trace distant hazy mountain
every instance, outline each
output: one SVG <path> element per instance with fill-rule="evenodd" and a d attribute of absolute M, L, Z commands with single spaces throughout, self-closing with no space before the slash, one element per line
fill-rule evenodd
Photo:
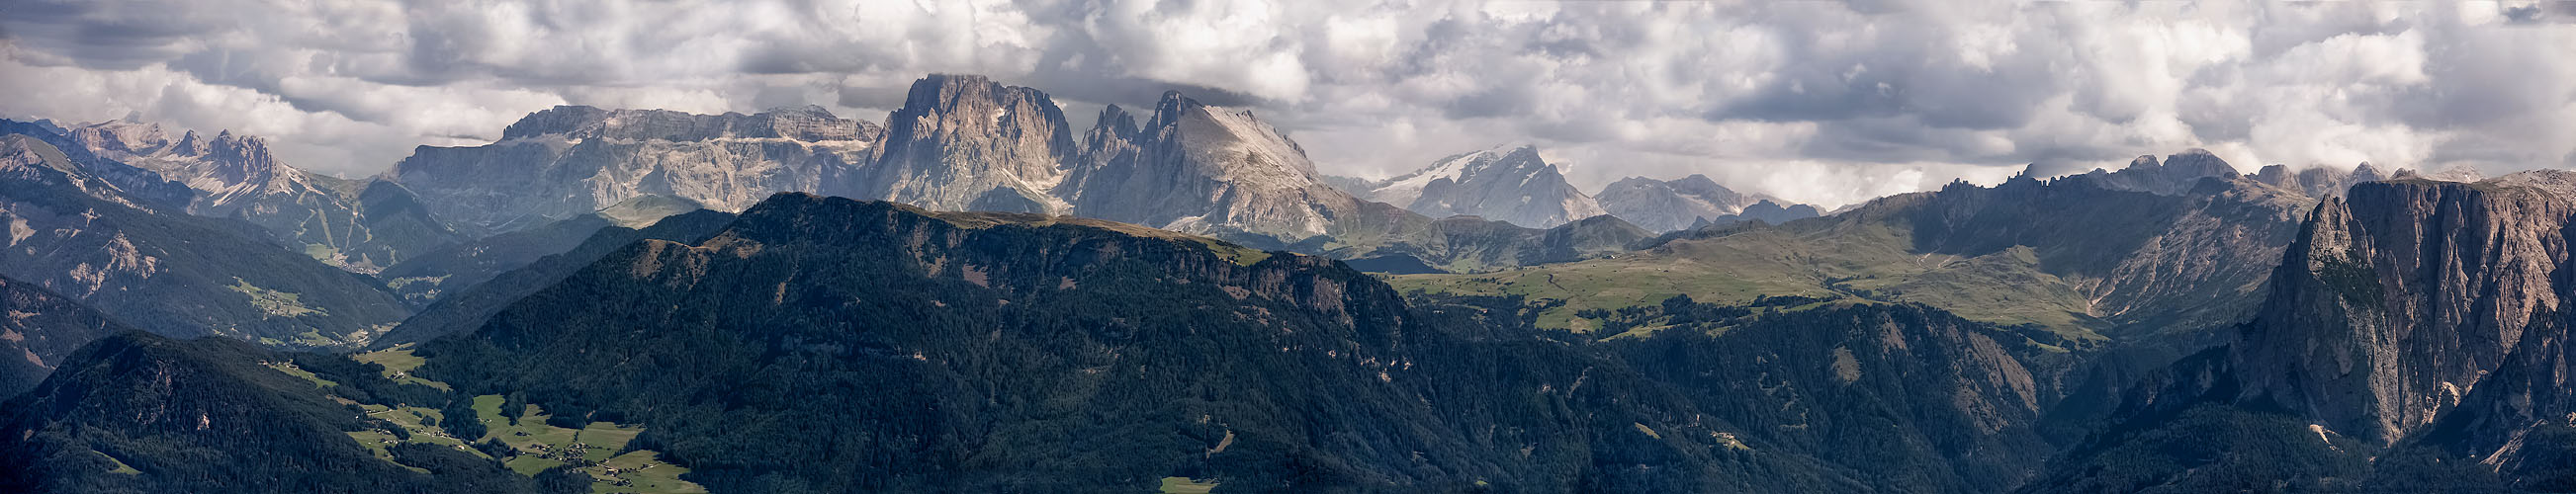
<path fill-rule="evenodd" d="M 1657 232 L 1677 231 L 1699 225 L 1703 221 L 1736 214 L 1764 199 L 1739 193 L 1722 186 L 1705 176 L 1696 174 L 1668 181 L 1639 177 L 1631 177 L 1612 183 L 1595 196 L 1602 208 L 1610 214 Z"/>
<path fill-rule="evenodd" d="M 422 147 L 386 176 L 421 194 L 440 216 L 475 232 L 503 232 L 552 223 L 642 196 L 676 196 L 718 211 L 738 211 L 770 193 L 791 191 L 901 202 L 936 209 L 1066 214 L 1216 236 L 1263 248 L 1327 254 L 1352 259 L 1401 254 L 1447 269 L 1491 269 L 1531 251 L 1563 250 L 1536 244 L 1547 234 L 1536 227 L 1463 239 L 1435 226 L 1433 218 L 1354 196 L 1326 182 L 1297 143 L 1247 110 L 1209 106 L 1175 92 L 1165 93 L 1144 121 L 1112 104 L 1077 141 L 1052 99 L 1037 89 L 1000 85 L 980 76 L 934 75 L 918 81 L 886 127 L 831 116 L 817 108 L 778 110 L 752 115 L 695 115 L 677 112 L 560 107 L 532 114 L 509 128 L 499 143 L 461 148 Z M 1529 153 L 1496 166 L 1480 166 L 1476 183 L 1501 183 L 1525 171 L 1533 184 L 1561 183 L 1563 179 Z M 1552 226 L 1598 212 L 1570 188 L 1559 188 L 1574 208 L 1541 223 Z M 1597 256 L 1609 242 L 1592 242 L 1571 250 Z M 1489 155 L 1488 164 L 1516 154 Z M 1450 207 L 1486 208 L 1473 201 Z"/>
<path fill-rule="evenodd" d="M 172 141 L 159 125 L 112 121 L 68 128 L 67 137 L 93 155 L 142 167 L 196 191 L 184 208 L 192 215 L 241 219 L 265 229 L 274 240 L 289 249 L 353 271 L 372 273 L 411 256 L 458 241 L 461 237 L 436 218 L 410 192 L 397 184 L 368 180 L 346 180 L 307 172 L 277 160 L 261 138 L 224 132 L 210 138 L 191 131 Z"/>
<path fill-rule="evenodd" d="M 563 253 L 583 244 L 605 228 L 644 229 L 670 216 L 701 210 L 703 205 L 686 199 L 664 196 L 648 195 L 635 197 L 596 212 L 472 240 L 413 257 L 377 274 L 393 291 L 412 304 L 423 304 L 482 283 L 502 273 L 517 269 L 544 257 Z"/>
<path fill-rule="evenodd" d="M 0 135 L 0 224 L 9 225 L 8 243 L 0 251 L 0 275 L 39 286 L 145 330 L 176 336 L 224 335 L 283 346 L 334 346 L 365 342 L 403 317 L 401 304 L 361 275 L 344 272 L 262 240 L 263 231 L 235 220 L 192 216 L 175 210 L 157 209 L 77 165 L 51 144 L 26 135 Z"/>
<path fill-rule="evenodd" d="M 1812 206 L 1803 204 L 1796 204 L 1785 207 L 1766 198 L 1744 208 L 1736 214 L 1723 215 L 1713 218 L 1700 218 L 1690 227 L 1694 229 L 1716 226 L 1724 226 L 1751 221 L 1759 221 L 1770 224 L 1778 224 L 1798 220 L 1822 216 L 1823 212 Z"/>
<path fill-rule="evenodd" d="M 1533 228 L 1549 228 L 1579 219 L 1608 214 L 1594 199 L 1568 184 L 1558 168 L 1544 161 L 1532 146 L 1506 146 L 1446 157 L 1425 168 L 1381 181 L 1364 183 L 1351 192 L 1366 199 L 1393 204 L 1436 218 L 1457 215 L 1471 215 Z"/>
<path fill-rule="evenodd" d="M 659 110 L 607 110 L 578 106 L 564 106 L 534 113 L 509 126 L 498 143 L 467 147 L 421 147 L 387 173 L 386 178 L 415 190 L 438 217 L 487 232 L 509 231 L 594 212 L 638 196 L 655 195 L 683 198 L 720 210 L 738 210 L 779 191 L 822 191 L 826 180 L 850 181 L 866 163 L 885 130 L 872 123 L 837 118 L 819 108 L 782 108 L 754 114 L 699 115 Z"/>
<path fill-rule="evenodd" d="M 2293 172 L 2286 166 L 2277 164 L 2265 166 L 2252 176 L 2256 181 L 2294 191 L 2300 192 L 2312 197 L 2342 196 L 2352 184 L 2388 179 L 2377 168 L 2368 163 L 2363 163 L 2351 171 L 2347 171 L 2323 167 L 2312 167 Z"/>
<path fill-rule="evenodd" d="M 2231 179 L 2240 175 L 2231 165 L 2206 150 L 2194 148 L 2168 156 L 2160 161 L 2152 155 L 2137 156 L 2128 166 L 2115 172 L 2097 168 L 2085 174 L 2104 186 L 2115 189 L 2140 191 L 2166 195 L 2180 195 L 2192 189 L 2203 178 Z"/>

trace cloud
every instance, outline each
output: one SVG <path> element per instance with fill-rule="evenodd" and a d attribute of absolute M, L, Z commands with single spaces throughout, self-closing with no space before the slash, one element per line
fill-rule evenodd
<path fill-rule="evenodd" d="M 2576 42 L 2576 19 L 2564 2 L 2385 3 L 2087 2 L 1703 2 L 970 0 L 945 2 L 517 0 L 290 2 L 239 0 L 0 0 L 0 114 L 88 121 L 132 114 L 189 128 L 230 128 L 269 136 L 295 164 L 344 174 L 380 171 L 417 145 L 469 143 L 532 111 L 562 103 L 717 112 L 817 103 L 845 115 L 878 119 L 926 72 L 978 73 L 1051 92 L 1081 126 L 1103 105 L 1145 106 L 1169 89 L 1215 104 L 1251 107 L 1302 141 L 1327 173 L 1390 176 L 1460 151 L 1508 142 L 1538 143 L 1582 186 L 1598 186 L 1624 176 L 1705 173 L 1742 189 L 1831 206 L 1964 178 L 1991 182 L 2027 166 L 2046 172 L 2121 166 L 2131 156 L 2209 147 L 2247 170 L 2266 163 L 2347 167 L 2362 161 L 2429 168 L 2471 164 L 2493 173 L 2576 162 L 2576 61 L 2559 52 Z"/>

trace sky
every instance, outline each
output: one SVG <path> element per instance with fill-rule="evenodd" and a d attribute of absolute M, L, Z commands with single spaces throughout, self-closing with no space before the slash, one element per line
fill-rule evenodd
<path fill-rule="evenodd" d="M 1049 92 L 1081 128 L 1106 104 L 1147 108 L 1163 90 L 1179 90 L 1206 103 L 1246 107 L 1296 138 L 1326 173 L 1378 178 L 1425 166 L 1442 156 L 1500 145 L 1535 144 L 1586 191 L 1626 176 L 1708 175 L 1733 188 L 1830 207 L 1963 179 L 1988 184 L 2030 167 L 2045 176 L 2126 165 L 2130 157 L 2206 147 L 2246 172 L 2265 164 L 2348 168 L 2362 162 L 2426 169 L 2473 167 L 2488 173 L 2576 165 L 2576 1 L 2433 2 L 1941 1 L 1496 1 L 1030 0 L 1026 1 L 0 0 L 0 116 L 80 122 L 119 118 L 262 135 L 289 164 L 344 176 L 379 173 L 421 146 L 480 145 L 522 115 L 562 103 L 714 113 L 817 103 L 843 116 L 881 122 L 912 81 L 927 73 L 972 73 Z"/>

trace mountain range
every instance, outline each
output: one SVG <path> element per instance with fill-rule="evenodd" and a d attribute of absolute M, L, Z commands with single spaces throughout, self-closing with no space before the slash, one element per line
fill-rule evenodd
<path fill-rule="evenodd" d="M 1074 129 L 1047 93 L 968 75 L 922 78 L 880 125 L 807 106 L 717 115 L 563 106 L 528 114 L 484 146 L 424 147 L 375 178 L 334 178 L 283 163 L 260 137 L 120 122 L 0 122 L 0 422 L 0 492 L 1240 492 L 2139 492 L 2568 491 L 2576 487 L 2576 395 L 2568 392 L 2576 172 L 2543 170 L 2486 178 L 2459 171 L 2262 167 L 2250 175 L 2206 150 L 2134 158 L 2123 168 L 1890 195 L 1833 212 L 1727 188 L 1704 176 L 1624 179 L 1586 195 L 1533 145 L 1461 153 L 1382 181 L 1324 176 L 1296 140 L 1247 111 L 1164 92 L 1148 112 L 1105 105 L 1090 129 Z"/>
<path fill-rule="evenodd" d="M 1429 216 L 1474 215 L 1524 226 L 1549 227 L 1608 213 L 1600 204 L 1568 183 L 1556 166 L 1545 162 L 1533 145 L 1490 149 L 1447 157 L 1422 170 L 1376 182 L 1364 183 L 1354 193 L 1371 200 L 1395 204 Z"/>
<path fill-rule="evenodd" d="M 10 232 L 6 248 L 0 248 L 0 274 L 82 304 L 137 328 L 178 336 L 221 335 L 292 347 L 360 345 L 399 322 L 409 311 L 369 277 L 338 269 L 272 242 L 271 231 L 243 220 L 188 215 L 181 204 L 161 204 L 147 197 L 131 195 L 107 176 L 147 173 L 130 169 L 93 173 L 94 167 L 127 166 L 114 161 L 92 161 L 86 166 L 44 140 L 24 134 L 0 135 L 0 213 Z"/>

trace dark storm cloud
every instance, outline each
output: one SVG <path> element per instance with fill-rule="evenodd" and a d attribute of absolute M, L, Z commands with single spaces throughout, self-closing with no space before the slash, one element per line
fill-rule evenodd
<path fill-rule="evenodd" d="M 187 9 L 158 10 L 142 12 L 120 11 L 105 3 L 79 0 L 0 0 L 0 12 L 6 13 L 6 19 L 0 19 L 0 33 L 47 50 L 83 67 L 106 69 L 129 69 L 164 60 L 188 50 L 187 41 L 212 30 L 208 27 L 191 21 Z"/>

